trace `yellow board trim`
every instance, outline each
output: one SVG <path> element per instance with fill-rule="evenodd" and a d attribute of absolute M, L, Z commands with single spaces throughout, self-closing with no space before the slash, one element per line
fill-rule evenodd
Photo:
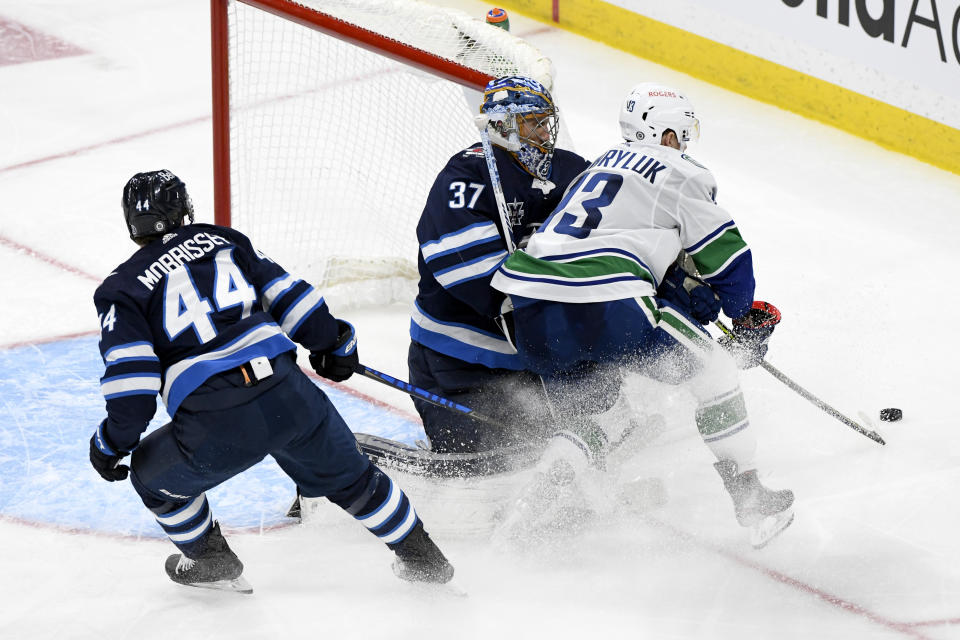
<path fill-rule="evenodd" d="M 557 0 L 559 21 L 553 22 L 554 0 L 505 0 L 500 6 L 622 50 L 655 63 L 672 68 L 710 83 L 832 126 L 953 173 L 960 174 L 960 130 L 792 69 L 599 0 Z"/>

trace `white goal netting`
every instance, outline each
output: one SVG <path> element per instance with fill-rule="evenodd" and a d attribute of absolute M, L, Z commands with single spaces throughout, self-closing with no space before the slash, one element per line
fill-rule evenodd
<path fill-rule="evenodd" d="M 415 294 L 417 246 L 415 227 L 433 179 L 452 154 L 480 139 L 473 121 L 480 94 L 457 83 L 298 23 L 297 16 L 274 15 L 278 6 L 319 11 L 492 76 L 528 74 L 552 88 L 552 64 L 533 47 L 505 31 L 459 11 L 410 0 L 316 0 L 294 3 L 272 0 L 271 13 L 239 0 L 228 3 L 229 118 L 231 225 L 252 237 L 257 247 L 291 271 L 320 287 L 332 307 L 413 299 Z"/>

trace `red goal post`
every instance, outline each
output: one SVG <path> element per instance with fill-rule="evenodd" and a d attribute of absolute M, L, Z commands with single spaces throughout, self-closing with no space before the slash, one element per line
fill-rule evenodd
<path fill-rule="evenodd" d="M 451 155 L 480 139 L 473 122 L 482 88 L 491 77 L 516 74 L 534 77 L 552 89 L 553 71 L 549 59 L 518 37 L 459 11 L 410 0 L 211 0 L 215 222 L 250 234 L 257 246 L 293 273 L 318 285 L 333 307 L 414 299 L 417 249 L 415 226 L 432 181 Z"/>

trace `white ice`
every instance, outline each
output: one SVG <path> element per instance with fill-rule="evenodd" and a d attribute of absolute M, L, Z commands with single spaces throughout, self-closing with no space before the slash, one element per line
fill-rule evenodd
<path fill-rule="evenodd" d="M 754 253 L 759 297 L 777 304 L 785 316 L 771 343 L 769 361 L 854 420 L 871 423 L 888 442 L 881 447 L 822 412 L 759 369 L 742 373 L 765 482 L 797 492 L 796 523 L 764 551 L 750 549 L 689 417 L 690 403 L 670 389 L 647 389 L 649 408 L 666 413 L 668 430 L 625 467 L 625 475 L 662 478 L 670 497 L 665 507 L 642 514 L 624 514 L 567 540 L 520 552 L 496 550 L 481 535 L 455 526 L 473 496 L 468 487 L 444 495 L 448 505 L 415 482 L 407 490 L 454 564 L 465 597 L 411 586 L 392 577 L 389 552 L 356 524 L 329 512 L 319 523 L 230 537 L 256 593 L 249 598 L 175 586 L 163 575 L 162 560 L 173 549 L 169 542 L 77 534 L 0 517 L 0 638 L 486 638 L 960 638 L 960 552 L 956 543 L 960 462 L 956 411 L 949 402 L 959 380 L 957 339 L 950 328 L 960 315 L 960 294 L 953 280 L 960 234 L 960 177 L 803 118 L 514 14 L 511 27 L 553 58 L 559 73 L 557 97 L 579 152 L 592 157 L 617 140 L 616 113 L 621 96 L 636 82 L 655 79 L 685 89 L 698 109 L 704 137 L 690 152 L 715 172 L 721 203 L 734 214 Z M 0 299 L 8 301 L 0 319 L 0 346 L 97 330 L 91 299 L 96 283 L 133 251 L 120 220 L 120 187 L 136 171 L 170 167 L 189 184 L 202 221 L 212 221 L 208 6 L 195 0 L 143 1 L 0 0 L 0 15 L 84 48 L 88 55 L 0 67 Z M 364 357 L 384 371 L 405 374 L 406 307 L 353 310 Z M 362 379 L 347 384 L 408 411 L 406 396 Z M 902 422 L 878 423 L 881 407 L 902 407 Z M 447 2 L 481 16 L 490 6 L 474 2 Z M 130 491 L 129 486 L 100 484 L 100 492 Z M 89 432 L 94 424 L 64 424 L 62 429 Z"/>

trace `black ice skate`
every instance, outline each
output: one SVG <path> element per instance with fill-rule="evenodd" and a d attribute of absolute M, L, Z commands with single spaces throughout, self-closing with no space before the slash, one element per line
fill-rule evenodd
<path fill-rule="evenodd" d="M 422 523 L 418 522 L 416 526 L 400 544 L 394 548 L 396 559 L 392 565 L 394 573 L 400 578 L 412 582 L 423 582 L 444 584 L 450 581 L 454 574 L 454 568 L 449 562 L 424 529 Z"/>
<path fill-rule="evenodd" d="M 173 554 L 168 557 L 165 564 L 166 574 L 176 583 L 189 586 L 249 594 L 253 591 L 251 586 L 242 576 L 243 564 L 229 547 L 219 528 L 219 523 L 215 523 L 208 535 L 204 551 L 199 557 L 192 559 L 180 554 Z"/>
<path fill-rule="evenodd" d="M 772 491 L 761 484 L 754 469 L 740 474 L 734 461 L 725 460 L 714 464 L 723 481 L 725 486 L 733 501 L 738 522 L 743 526 L 749 528 L 751 533 L 751 544 L 756 548 L 762 548 L 791 524 L 795 515 L 791 509 L 795 496 L 791 490 Z"/>

